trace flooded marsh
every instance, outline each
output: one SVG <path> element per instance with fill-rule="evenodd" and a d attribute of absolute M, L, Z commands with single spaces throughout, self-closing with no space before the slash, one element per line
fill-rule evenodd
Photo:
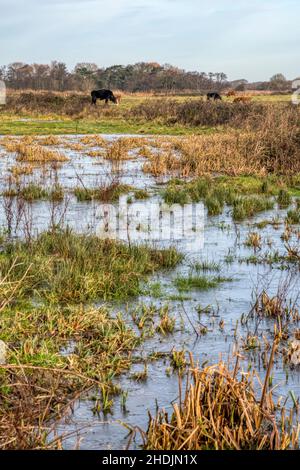
<path fill-rule="evenodd" d="M 203 148 L 211 149 L 203 136 L 185 138 L 142 136 L 73 135 L 41 137 L 3 137 L 0 142 L 0 222 L 1 226 L 0 281 L 1 340 L 6 344 L 5 360 L 0 366 L 1 400 L 0 427 L 0 448 L 80 448 L 85 449 L 161 448 L 163 441 L 184 448 L 218 448 L 296 448 L 300 384 L 298 349 L 299 334 L 300 214 L 300 178 L 297 172 L 269 173 L 254 161 L 239 160 L 235 171 L 232 157 L 226 158 L 227 152 L 216 162 L 203 157 Z M 197 389 L 202 403 L 213 403 L 213 420 L 199 409 L 191 410 Z M 223 400 L 230 388 L 241 399 L 233 417 L 227 414 L 231 404 Z M 196 439 L 190 441 L 181 426 L 185 415 Z M 212 431 L 216 409 L 222 409 L 222 423 Z M 162 420 L 163 414 L 174 426 L 175 432 Z M 204 432 L 196 428 L 200 415 Z M 215 137 L 213 146 L 225 145 Z M 218 378 L 212 393 L 212 376 Z M 281 434 L 274 440 L 271 432 Z M 221 175 L 221 166 L 229 171 Z M 228 433 L 221 437 L 224 426 Z"/>

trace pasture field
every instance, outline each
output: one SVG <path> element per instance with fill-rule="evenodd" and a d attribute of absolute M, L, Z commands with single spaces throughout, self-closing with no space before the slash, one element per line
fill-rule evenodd
<path fill-rule="evenodd" d="M 124 96 L 120 106 L 90 106 L 87 95 L 35 93 L 10 93 L 7 107 L 1 110 L 0 121 L 0 449 L 100 449 L 115 448 L 188 450 L 203 449 L 294 449 L 299 447 L 300 297 L 300 108 L 289 103 L 290 95 L 257 95 L 248 103 L 234 103 L 229 98 L 220 103 L 209 103 L 197 97 Z M 191 210 L 189 230 L 181 225 L 183 210 Z M 153 224 L 149 217 L 150 207 L 157 216 Z"/>
<path fill-rule="evenodd" d="M 98 102 L 97 108 L 91 107 L 89 93 L 61 93 L 31 92 L 14 92 L 8 91 L 8 106 L 0 108 L 0 134 L 12 135 L 59 134 L 113 133 L 118 134 L 166 134 L 177 135 L 199 133 L 208 129 L 185 125 L 177 123 L 169 124 L 164 122 L 163 118 L 153 121 L 136 116 L 135 108 L 146 102 L 149 104 L 163 101 L 181 103 L 189 101 L 195 102 L 206 99 L 200 96 L 178 95 L 173 95 L 135 94 L 123 95 L 120 106 L 116 107 L 112 105 L 108 108 L 102 103 Z M 251 97 L 252 102 L 273 103 L 288 103 L 291 99 L 291 95 L 256 94 Z M 231 103 L 233 98 L 223 97 L 225 103 Z M 246 92 L 247 96 L 252 94 Z"/>

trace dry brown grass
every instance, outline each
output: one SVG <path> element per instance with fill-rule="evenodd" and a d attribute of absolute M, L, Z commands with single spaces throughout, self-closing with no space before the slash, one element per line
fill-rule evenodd
<path fill-rule="evenodd" d="M 61 437 L 49 439 L 50 432 L 54 430 L 55 426 L 46 422 L 50 415 L 57 418 L 61 416 L 68 411 L 69 406 L 72 402 L 67 398 L 69 394 L 68 389 L 75 384 L 73 379 L 61 371 L 49 370 L 46 368 L 37 368 L 30 371 L 22 366 L 6 371 L 6 387 L 9 387 L 10 393 L 5 397 L 5 401 L 1 400 L 0 427 L 0 449 L 3 450 L 57 449 L 61 449 L 62 444 Z"/>
<path fill-rule="evenodd" d="M 61 140 L 58 136 L 52 135 L 48 135 L 50 136 L 40 137 L 39 136 L 38 142 L 40 145 L 47 146 L 56 146 L 61 144 Z"/>
<path fill-rule="evenodd" d="M 132 152 L 136 149 L 138 149 L 145 145 L 147 141 L 145 138 L 133 137 L 122 137 L 107 145 L 105 151 L 104 158 L 111 160 L 117 160 L 117 161 L 130 159 L 134 156 Z"/>
<path fill-rule="evenodd" d="M 176 174 L 180 176 L 200 176 L 213 173 L 217 174 L 219 173 L 231 175 L 251 174 L 256 174 L 265 175 L 265 169 L 261 167 L 255 158 L 251 159 L 248 157 L 253 151 L 253 140 L 251 134 L 247 133 L 232 133 L 184 137 L 173 142 L 173 150 L 156 153 L 152 153 L 143 167 L 144 171 L 151 173 L 156 176 L 163 174 Z"/>
<path fill-rule="evenodd" d="M 299 123 L 300 117 L 293 108 L 287 108 L 283 111 L 270 105 L 262 123 L 255 114 L 244 130 L 237 130 L 229 129 L 225 132 L 210 134 L 190 136 L 172 139 L 169 143 L 169 151 L 161 153 L 150 153 L 148 162 L 144 164 L 144 171 L 157 175 L 162 174 L 177 174 L 183 176 L 199 176 L 207 174 L 220 174 L 237 175 L 252 174 L 263 176 L 269 173 L 286 174 L 294 174 L 300 171 L 300 136 Z"/>
<path fill-rule="evenodd" d="M 88 146 L 89 146 L 96 147 L 94 146 L 105 147 L 107 144 L 107 140 L 105 139 L 100 135 L 86 135 L 80 139 L 81 144 Z"/>
<path fill-rule="evenodd" d="M 252 101 L 252 98 L 249 96 L 239 96 L 235 98 L 234 97 L 233 103 L 248 103 Z"/>
<path fill-rule="evenodd" d="M 29 175 L 33 173 L 34 168 L 32 164 L 27 164 L 23 165 L 15 165 L 8 170 L 11 172 L 13 179 L 14 177 L 17 182 L 18 180 L 18 178 L 22 175 Z"/>
<path fill-rule="evenodd" d="M 36 136 L 26 136 L 19 139 L 9 138 L 5 138 L 1 140 L 1 145 L 9 152 L 16 154 L 16 160 L 19 162 L 41 163 L 58 162 L 64 162 L 68 160 L 66 156 L 59 152 L 54 150 L 50 150 L 42 146 L 45 145 L 57 145 L 48 142 L 57 142 L 55 138 L 47 137 L 46 144 L 41 145 L 38 143 L 36 143 Z"/>
<path fill-rule="evenodd" d="M 296 448 L 298 444 L 299 428 L 292 429 L 292 417 L 286 420 L 284 409 L 281 415 L 280 424 L 276 423 L 275 415 L 276 408 L 271 391 L 267 393 L 266 387 L 261 384 L 263 390 L 260 402 L 256 397 L 254 389 L 254 373 L 247 372 L 238 377 L 238 370 L 237 363 L 234 371 L 230 371 L 222 361 L 215 365 L 200 369 L 193 364 L 187 378 L 186 392 L 182 399 L 181 380 L 179 390 L 179 402 L 173 405 L 173 411 L 171 415 L 163 410 L 159 411 L 155 418 L 150 416 L 148 432 L 144 436 L 146 449 L 161 450 L 206 450 L 210 449 L 221 450 L 231 449 L 238 450 L 248 449 L 263 450 L 278 450 L 292 448 Z M 265 385 L 268 380 L 267 373 Z"/>

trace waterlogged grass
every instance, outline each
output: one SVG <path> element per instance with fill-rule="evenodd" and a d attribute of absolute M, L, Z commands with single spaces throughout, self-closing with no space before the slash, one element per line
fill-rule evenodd
<path fill-rule="evenodd" d="M 178 203 L 183 205 L 192 202 L 198 202 L 203 201 L 207 208 L 208 214 L 212 216 L 222 214 L 225 204 L 233 207 L 232 212 L 234 220 L 240 221 L 253 216 L 257 213 L 272 209 L 275 203 L 274 195 L 278 194 L 279 201 L 282 201 L 284 196 L 285 201 L 290 200 L 291 196 L 288 190 L 284 190 L 280 189 L 281 181 L 275 177 L 265 178 L 265 179 L 253 177 L 222 177 L 208 178 L 199 178 L 191 182 L 183 183 L 175 179 L 170 182 L 165 190 L 162 194 L 164 201 L 169 204 Z M 287 184 L 292 182 L 287 180 Z"/>
<path fill-rule="evenodd" d="M 300 209 L 298 208 L 296 209 L 292 209 L 287 212 L 286 222 L 293 225 L 300 224 Z"/>
<path fill-rule="evenodd" d="M 6 197 L 18 197 L 30 202 L 43 199 L 48 200 L 55 201 L 59 201 L 63 200 L 64 196 L 64 191 L 62 187 L 58 184 L 53 185 L 52 189 L 46 189 L 42 186 L 38 185 L 34 183 L 31 183 L 23 187 L 18 187 L 10 188 L 4 191 L 2 195 Z"/>
<path fill-rule="evenodd" d="M 252 217 L 257 213 L 273 209 L 274 207 L 274 200 L 265 197 L 259 196 L 248 196 L 246 197 L 239 197 L 234 201 L 233 208 L 233 220 L 240 221 Z"/>
<path fill-rule="evenodd" d="M 282 188 L 279 192 L 277 199 L 278 204 L 281 208 L 285 208 L 289 206 L 292 202 L 292 198 L 288 191 L 283 189 Z"/>
<path fill-rule="evenodd" d="M 229 176 L 203 177 L 197 178 L 190 182 L 185 182 L 176 178 L 170 181 L 166 189 L 162 194 L 166 202 L 170 204 L 175 202 L 179 203 L 196 202 L 208 198 L 215 198 L 221 203 L 226 203 L 231 205 L 236 196 L 259 195 L 269 197 L 274 196 L 278 196 L 278 203 L 285 201 L 290 201 L 291 196 L 295 196 L 300 195 L 300 175 L 296 175 L 287 177 L 272 175 L 267 177 L 249 176 Z"/>
<path fill-rule="evenodd" d="M 129 185 L 115 183 L 104 186 L 96 188 L 85 188 L 81 187 L 75 188 L 74 193 L 78 201 L 82 202 L 85 201 L 99 200 L 104 201 L 114 201 L 118 200 L 121 195 L 129 192 L 131 188 Z"/>
<path fill-rule="evenodd" d="M 190 275 L 187 277 L 183 277 L 179 276 L 175 279 L 174 283 L 177 288 L 179 292 L 188 292 L 192 290 L 206 290 L 217 287 L 219 284 L 232 281 L 233 279 L 219 276 L 213 277 L 209 277 L 197 275 Z"/>
<path fill-rule="evenodd" d="M 142 290 L 141 283 L 147 274 L 151 274 L 157 269 L 174 267 L 182 257 L 174 249 L 164 250 L 156 250 L 145 247 L 132 247 L 109 240 L 102 240 L 94 236 L 75 235 L 70 230 L 44 233 L 30 243 L 19 241 L 8 243 L 3 250 L 0 256 L 0 268 L 3 276 L 9 273 L 10 267 L 15 259 L 19 260 L 13 272 L 9 274 L 9 280 L 13 282 L 22 277 L 28 269 L 29 275 L 22 287 L 22 298 L 32 298 L 32 296 L 51 302 L 68 302 L 77 303 L 100 299 L 108 300 L 115 299 L 125 299 L 139 294 Z"/>
<path fill-rule="evenodd" d="M 98 402 L 98 410 L 104 413 L 107 411 L 107 401 L 113 402 L 113 397 L 121 391 L 112 383 L 112 378 L 129 369 L 131 362 L 131 353 L 141 340 L 132 330 L 127 327 L 121 315 L 113 319 L 105 308 L 66 307 L 56 306 L 37 308 L 29 305 L 21 304 L 2 310 L 0 320 L 1 336 L 8 346 L 7 364 L 0 367 L 0 449 L 17 449 L 60 448 L 60 440 L 50 440 L 45 426 L 49 418 L 58 418 L 64 414 L 70 401 L 75 399 L 78 394 L 89 390 L 92 386 Z M 71 353 L 63 355 L 61 351 L 68 348 L 70 344 L 74 345 Z M 51 432 L 51 425 L 47 424 L 47 429 Z"/>
<path fill-rule="evenodd" d="M 67 405 L 81 393 L 93 387 L 94 397 L 94 412 L 106 414 L 111 411 L 114 395 L 122 391 L 112 382 L 114 378 L 131 367 L 131 353 L 144 338 L 142 319 L 147 315 L 140 308 L 139 317 L 140 334 L 135 333 L 127 325 L 121 314 L 112 315 L 106 307 L 95 308 L 90 302 L 102 300 L 124 300 L 142 293 L 145 279 L 156 270 L 173 268 L 182 258 L 174 249 L 162 250 L 127 245 L 86 235 L 77 235 L 68 230 L 42 233 L 37 239 L 22 241 L 1 239 L 0 270 L 0 324 L 1 340 L 5 342 L 7 350 L 5 364 L 0 365 L 0 449 L 60 448 L 61 444 L 59 440 L 52 441 L 47 438 L 48 434 L 44 427 L 49 418 L 60 418 L 67 409 Z M 158 333 L 163 336 L 173 331 L 174 321 L 166 309 L 159 313 Z"/>

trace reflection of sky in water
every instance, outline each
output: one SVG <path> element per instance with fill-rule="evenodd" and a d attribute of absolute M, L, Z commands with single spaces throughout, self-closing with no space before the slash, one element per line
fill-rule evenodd
<path fill-rule="evenodd" d="M 196 248 L 201 249 L 203 246 L 204 224 L 204 207 L 202 203 L 194 204 L 187 204 L 183 206 L 176 204 L 169 206 L 163 203 L 160 198 L 155 197 L 141 201 L 135 201 L 128 203 L 128 195 L 120 197 L 119 203 L 114 205 L 108 204 L 100 206 L 98 214 L 99 222 L 96 231 L 97 235 L 103 238 L 110 238 L 133 243 L 150 243 L 159 246 L 167 246 L 171 244 L 175 244 L 183 249 L 190 251 Z"/>
<path fill-rule="evenodd" d="M 193 352 L 196 361 L 214 363 L 220 359 L 229 360 L 235 347 L 235 332 L 238 321 L 237 340 L 241 346 L 243 337 L 254 331 L 254 325 L 251 321 L 248 326 L 240 324 L 241 315 L 249 312 L 254 299 L 253 291 L 261 292 L 265 288 L 270 295 L 275 295 L 279 285 L 291 276 L 286 297 L 295 299 L 299 294 L 299 274 L 289 270 L 272 269 L 266 265 L 255 265 L 240 262 L 241 258 L 253 255 L 253 250 L 244 246 L 244 242 L 250 230 L 258 230 L 248 225 L 266 219 L 270 220 L 278 214 L 283 221 L 286 211 L 280 210 L 269 211 L 258 215 L 250 221 L 235 225 L 232 222 L 231 209 L 226 207 L 222 215 L 215 217 L 206 217 L 203 230 L 203 216 L 190 240 L 182 242 L 176 238 L 182 229 L 180 222 L 181 215 L 175 211 L 169 221 L 174 235 L 170 242 L 166 236 L 168 230 L 163 217 L 159 218 L 159 196 L 153 194 L 150 199 L 126 206 L 135 214 L 129 231 L 123 226 L 122 238 L 134 237 L 141 243 L 149 229 L 148 216 L 151 204 L 155 208 L 157 224 L 153 223 L 153 235 L 165 236 L 164 246 L 177 246 L 185 255 L 184 260 L 176 269 L 155 274 L 145 287 L 160 283 L 163 298 L 154 298 L 146 294 L 126 305 L 112 305 L 113 312 L 122 311 L 129 324 L 133 326 L 129 312 L 141 304 L 169 305 L 170 313 L 176 320 L 176 331 L 172 335 L 164 337 L 158 334 L 144 342 L 136 354 L 138 358 L 145 358 L 152 352 L 169 353 L 173 347 Z M 92 414 L 92 402 L 83 398 L 75 404 L 74 413 L 67 422 L 60 425 L 59 430 L 67 433 L 84 428 L 79 434 L 82 438 L 81 448 L 123 448 L 126 444 L 125 436 L 128 432 L 117 420 L 146 429 L 147 425 L 147 409 L 155 413 L 156 402 L 170 410 L 170 402 L 178 396 L 176 373 L 170 377 L 165 373 L 170 361 L 166 358 L 148 364 L 148 380 L 144 383 L 137 383 L 125 376 L 120 378 L 120 385 L 128 394 L 126 405 L 127 413 L 121 412 L 121 397 L 116 397 L 113 415 L 99 417 Z M 83 156 L 76 152 L 71 152 L 72 160 L 57 170 L 56 176 L 66 189 L 79 186 L 77 173 L 88 187 L 92 187 L 102 179 L 113 177 L 110 163 L 94 157 Z M 214 289 L 188 292 L 184 301 L 176 300 L 178 293 L 173 282 L 177 275 L 188 275 L 196 262 L 206 260 L 222 263 L 220 273 L 206 273 L 232 278 L 232 282 L 224 282 Z M 55 206 L 55 217 L 65 219 L 65 223 L 80 232 L 87 231 L 94 233 L 104 227 L 100 202 L 78 203 L 73 196 L 69 195 L 67 205 Z M 287 395 L 292 390 L 298 398 L 300 390 L 300 372 L 284 366 L 280 355 L 276 358 L 273 374 L 273 383 L 278 385 L 274 396 Z M 142 172 L 142 159 L 122 163 L 121 181 L 139 188 L 146 188 L 151 193 L 158 188 L 156 179 Z M 278 229 L 268 224 L 260 233 L 263 241 L 263 247 L 260 254 L 274 251 L 285 254 L 284 244 L 280 237 L 284 228 L 282 224 Z M 30 206 L 32 223 L 36 232 L 45 229 L 49 223 L 51 212 L 51 202 L 36 202 Z M 260 351 L 256 354 L 244 352 L 245 361 L 241 363 L 246 371 L 250 360 L 257 368 L 260 375 L 264 376 Z M 273 327 L 273 321 L 262 321 L 259 326 L 259 334 L 269 338 Z M 197 327 L 200 321 L 208 330 L 207 334 L 196 338 L 188 319 Z M 2 187 L 8 166 L 13 162 L 3 156 L 0 160 L 1 183 Z M 77 434 L 66 440 L 66 447 L 71 448 L 76 444 Z M 43 175 L 40 171 L 39 178 L 49 184 L 53 179 L 53 174 Z M 198 315 L 197 308 L 211 306 L 211 313 Z M 62 354 L 72 354 L 74 345 L 67 344 Z M 5 212 L 2 205 L 0 211 L 2 225 L 5 220 Z M 132 371 L 143 370 L 143 365 L 135 364 Z M 225 322 L 224 331 L 218 327 L 221 319 Z M 225 257 L 232 255 L 232 263 L 225 263 Z M 123 223 L 129 221 L 123 214 Z M 123 203 L 127 200 L 127 196 L 122 199 Z M 21 226 L 17 229 L 22 233 Z M 75 137 L 69 139 L 75 142 Z"/>

